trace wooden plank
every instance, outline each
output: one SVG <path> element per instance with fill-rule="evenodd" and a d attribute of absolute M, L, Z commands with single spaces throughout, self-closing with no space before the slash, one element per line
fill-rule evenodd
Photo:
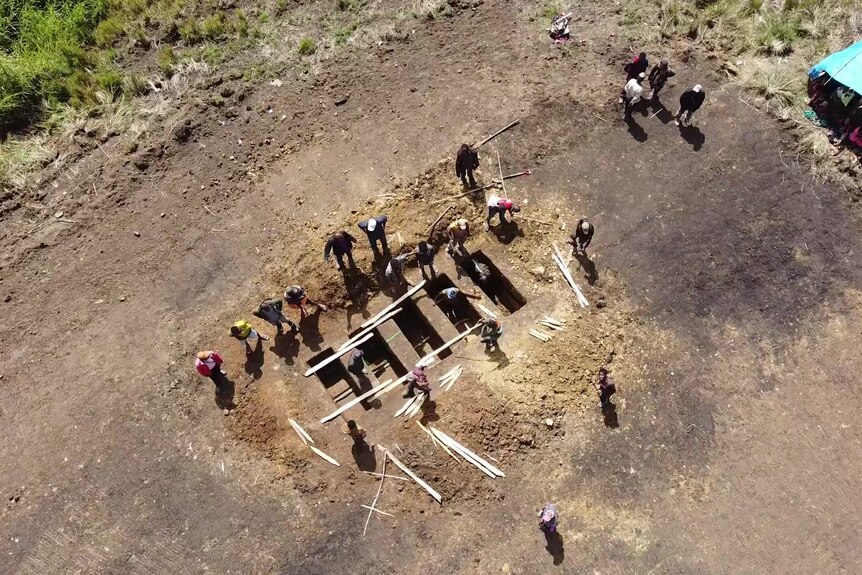
<path fill-rule="evenodd" d="M 443 435 L 436 435 L 441 442 L 446 443 L 456 452 L 466 460 L 472 464 L 485 474 L 494 479 L 497 477 L 490 469 L 482 465 L 468 453 L 459 448 L 455 443 L 449 443 L 447 439 L 444 439 Z M 431 428 L 432 433 L 438 434 L 438 430 Z"/>
<path fill-rule="evenodd" d="M 336 466 L 341 466 L 336 460 L 325 453 L 319 449 L 312 445 L 307 446 L 316 454 L 328 462 Z"/>
<path fill-rule="evenodd" d="M 297 422 L 290 418 L 287 419 L 291 425 L 306 445 L 310 444 L 314 444 L 313 440 L 310 436 Z"/>
<path fill-rule="evenodd" d="M 418 362 L 416 366 L 427 366 L 434 363 L 434 357 L 439 353 L 450 347 L 461 340 L 465 338 L 482 325 L 481 323 L 478 323 L 467 330 L 427 355 Z"/>
<path fill-rule="evenodd" d="M 372 324 L 385 315 L 391 310 L 417 292 L 426 284 L 425 280 L 422 280 L 400 297 L 389 305 L 376 315 L 361 325 L 362 328 L 365 328 Z"/>
<path fill-rule="evenodd" d="M 362 401 L 372 396 L 378 396 L 393 389 L 406 380 L 406 375 L 393 382 L 387 381 L 361 395 L 340 407 L 334 412 L 321 419 L 321 423 L 326 423 L 330 421 Z"/>
<path fill-rule="evenodd" d="M 460 464 L 461 460 L 444 444 L 426 427 L 419 421 L 415 422 L 430 436 L 434 444 L 440 447 L 456 461 Z"/>
<path fill-rule="evenodd" d="M 308 377 L 327 365 L 339 359 L 339 358 L 373 337 L 374 333 L 368 333 L 365 337 L 359 340 L 352 345 L 346 348 L 338 350 L 325 360 L 310 368 L 304 373 L 304 377 Z"/>
<path fill-rule="evenodd" d="M 389 450 L 382 445 L 378 444 L 378 448 L 387 456 L 407 475 L 411 478 L 431 495 L 438 503 L 442 504 L 442 496 L 428 484 L 420 478 L 389 452 Z"/>
<path fill-rule="evenodd" d="M 433 428 L 429 428 L 440 438 L 447 442 L 450 447 L 455 447 L 460 452 L 470 455 L 495 474 L 501 477 L 505 477 L 505 474 L 500 470 L 480 457 L 476 454 L 443 432 L 438 429 Z"/>
<path fill-rule="evenodd" d="M 382 317 L 371 325 L 355 335 L 348 340 L 338 348 L 339 351 L 353 344 L 357 340 L 363 337 L 383 323 L 384 323 L 402 311 L 402 308 L 398 308 Z"/>
<path fill-rule="evenodd" d="M 368 506 L 361 503 L 361 507 L 368 509 L 374 512 L 391 517 L 395 516 L 389 513 L 385 512 L 384 512 L 372 506 Z"/>
<path fill-rule="evenodd" d="M 408 411 L 416 402 L 420 396 L 418 395 L 408 399 L 400 409 L 395 413 L 393 417 L 395 418 L 399 417 Z"/>
<path fill-rule="evenodd" d="M 461 367 L 460 364 L 451 369 L 451 370 L 439 378 L 438 377 L 438 381 L 442 381 L 448 378 L 449 377 L 457 370 Z"/>
<path fill-rule="evenodd" d="M 477 305 L 483 313 L 493 319 L 497 319 L 497 315 L 481 303 L 477 303 Z"/>
<path fill-rule="evenodd" d="M 454 206 L 450 205 L 440 215 L 428 229 L 426 230 L 425 235 L 428 236 L 433 230 L 440 221 Z"/>
<path fill-rule="evenodd" d="M 477 149 L 486 143 L 513 127 L 517 126 L 520 122 L 520 120 L 515 120 L 501 129 L 495 132 L 489 136 L 479 142 L 473 146 L 473 150 Z"/>
<path fill-rule="evenodd" d="M 564 268 L 564 272 L 572 286 L 582 307 L 588 307 L 589 304 L 579 287 L 572 277 L 571 272 L 565 259 L 554 241 L 552 244 L 560 261 Z"/>

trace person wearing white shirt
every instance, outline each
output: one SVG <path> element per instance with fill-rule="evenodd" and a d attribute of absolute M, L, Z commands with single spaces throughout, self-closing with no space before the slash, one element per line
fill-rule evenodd
<path fill-rule="evenodd" d="M 646 76 L 641 72 L 637 77 L 630 79 L 626 84 L 624 89 L 625 95 L 624 99 L 625 111 L 624 113 L 626 118 L 630 117 L 633 107 L 641 101 L 643 93 L 643 88 L 641 84 Z"/>

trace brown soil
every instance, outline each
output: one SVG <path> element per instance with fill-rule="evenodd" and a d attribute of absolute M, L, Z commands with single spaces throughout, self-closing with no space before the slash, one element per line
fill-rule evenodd
<path fill-rule="evenodd" d="M 625 125 L 614 103 L 627 46 L 616 34 L 614 7 L 581 4 L 572 45 L 550 47 L 533 3 L 490 1 L 451 4 L 452 16 L 408 22 L 381 44 L 334 51 L 315 74 L 274 87 L 224 70 L 176 100 L 177 115 L 133 152 L 117 138 L 68 142 L 74 168 L 41 176 L 37 208 L 4 214 L 0 286 L 7 329 L 0 333 L 5 442 L 0 463 L 0 550 L 10 573 L 536 573 L 554 572 L 649 573 L 859 573 L 855 534 L 862 503 L 854 488 L 859 438 L 851 416 L 858 410 L 860 276 L 852 256 L 859 248 L 858 223 L 838 189 L 812 182 L 805 168 L 790 161 L 784 134 L 719 81 L 718 62 L 681 43 L 645 47 L 676 62 L 678 74 L 665 99 L 697 80 L 710 87 L 695 129 L 678 131 L 661 110 L 645 110 Z M 390 301 L 356 222 L 378 212 L 389 215 L 389 240 L 395 252 L 411 249 L 446 205 L 435 200 L 462 192 L 450 165 L 454 150 L 516 117 L 522 124 L 482 149 L 481 181 L 497 176 L 497 151 L 505 174 L 531 168 L 534 175 L 507 181 L 507 193 L 525 207 L 513 226 L 484 233 L 484 200 L 457 199 L 440 228 L 458 214 L 472 221 L 470 248 L 491 258 L 528 302 L 503 318 L 502 354 L 487 356 L 474 336 L 429 370 L 432 382 L 459 363 L 465 371 L 452 390 L 432 393 L 436 408 L 423 419 L 498 462 L 507 477 L 493 480 L 447 456 L 411 420 L 392 417 L 403 402 L 399 389 L 347 414 L 445 497 L 441 507 L 410 481 L 387 480 L 378 504 L 389 516 L 373 517 L 364 538 L 362 528 L 379 482 L 360 468 L 382 469 L 382 456 L 353 452 L 340 420 L 318 423 L 336 404 L 319 379 L 301 377 L 312 358 L 339 344 Z M 226 329 L 243 316 L 268 336 L 275 329 L 249 316 L 252 307 L 298 282 L 333 309 L 304 319 L 300 334 L 271 338 L 248 360 Z M 598 226 L 592 252 L 599 279 L 581 283 L 592 306 L 581 310 L 561 280 L 548 251 L 584 213 Z M 322 255 L 326 234 L 342 228 L 357 232 L 359 280 L 348 284 Z M 195 350 L 221 350 L 234 390 L 214 397 L 212 384 L 192 371 Z M 614 418 L 599 411 L 592 383 L 602 364 L 609 364 L 619 388 Z M 563 549 L 549 546 L 536 528 L 536 512 L 550 499 L 559 506 Z M 527 334 L 544 313 L 568 323 L 545 344 Z M 457 329 L 419 293 L 417 307 L 441 337 Z M 287 422 L 297 419 L 340 467 L 329 465 L 304 446 Z M 395 338 L 389 345 L 407 368 L 419 358 L 421 346 Z M 441 252 L 437 266 L 462 287 L 473 287 Z M 219 89 L 228 103 L 214 108 L 201 95 Z M 74 225 L 51 219 L 59 209 Z"/>

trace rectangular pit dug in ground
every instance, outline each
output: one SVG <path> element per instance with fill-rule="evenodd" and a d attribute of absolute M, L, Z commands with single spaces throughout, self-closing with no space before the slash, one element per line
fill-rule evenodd
<path fill-rule="evenodd" d="M 473 306 L 466 297 L 462 294 L 458 299 L 454 305 L 446 301 L 441 301 L 438 305 L 441 311 L 449 320 L 458 331 L 461 334 L 477 323 L 481 319 L 481 315 Z M 437 278 L 427 281 L 424 288 L 432 300 L 442 291 L 448 288 L 456 287 L 447 275 L 441 274 Z"/>
<path fill-rule="evenodd" d="M 510 313 L 514 313 L 526 304 L 526 300 L 507 277 L 481 250 L 472 253 L 472 258 L 488 267 L 492 275 L 487 282 L 481 282 L 476 268 L 468 263 L 463 267 L 473 282 L 496 304 L 502 307 Z"/>
<path fill-rule="evenodd" d="M 372 338 L 358 347 L 363 351 L 368 374 L 362 377 L 356 377 L 349 373 L 346 367 L 352 352 L 347 353 L 338 360 L 333 362 L 317 371 L 316 375 L 336 405 L 354 398 L 366 392 L 378 383 L 390 378 L 395 379 L 405 374 L 407 371 L 402 362 L 395 355 L 376 329 Z M 310 367 L 331 356 L 335 351 L 331 347 L 307 360 Z M 362 401 L 360 405 L 366 410 L 371 409 L 373 402 Z"/>
<path fill-rule="evenodd" d="M 399 337 L 405 338 L 416 353 L 417 359 L 423 357 L 428 353 L 442 346 L 445 342 L 438 332 L 434 329 L 429 321 L 411 301 L 404 304 L 401 312 L 393 318 L 401 334 Z M 447 349 L 438 354 L 441 360 L 451 355 L 451 351 Z"/>

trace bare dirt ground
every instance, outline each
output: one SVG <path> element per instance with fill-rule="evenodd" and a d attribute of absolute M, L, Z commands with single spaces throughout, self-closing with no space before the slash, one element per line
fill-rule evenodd
<path fill-rule="evenodd" d="M 211 90 L 232 89 L 226 108 L 215 110 L 191 93 L 172 124 L 131 155 L 108 141 L 83 154 L 78 170 L 47 188 L 43 201 L 57 203 L 76 224 L 53 222 L 35 229 L 11 218 L 2 224 L 2 423 L 0 555 L 3 573 L 667 573 L 858 573 L 860 432 L 853 416 L 862 406 L 858 383 L 860 331 L 859 225 L 841 190 L 813 182 L 781 131 L 717 75 L 718 62 L 683 45 L 647 46 L 649 54 L 667 54 L 679 73 L 664 99 L 670 108 L 682 87 L 702 81 L 709 96 L 694 128 L 680 132 L 666 113 L 648 110 L 627 127 L 615 105 L 620 63 L 631 55 L 616 33 L 614 7 L 583 4 L 567 51 L 549 46 L 532 2 L 455 2 L 450 17 L 418 22 L 372 49 L 346 49 L 322 64 L 314 80 L 244 86 L 239 78 L 214 76 Z M 483 149 L 482 181 L 495 177 L 496 151 L 506 173 L 530 167 L 534 175 L 508 182 L 507 191 L 526 206 L 518 223 L 501 235 L 481 232 L 483 207 L 464 199 L 451 203 L 474 224 L 470 248 L 487 254 L 526 298 L 527 305 L 504 318 L 503 358 L 487 358 L 472 337 L 430 372 L 435 379 L 459 363 L 466 372 L 451 391 L 435 394 L 436 414 L 425 419 L 499 462 L 507 477 L 493 481 L 438 451 L 414 422 L 390 417 L 402 402 L 395 390 L 372 409 L 353 411 L 372 439 L 389 447 L 445 497 L 440 507 L 414 484 L 387 480 L 379 506 L 396 517 L 373 517 L 365 538 L 361 530 L 378 482 L 359 471 L 339 421 L 317 423 L 336 406 L 319 379 L 301 377 L 309 359 L 342 342 L 391 298 L 378 292 L 370 253 L 361 237 L 357 253 L 365 288 L 349 291 L 321 254 L 327 233 L 382 211 L 411 247 L 444 206 L 432 201 L 461 191 L 449 164 L 456 147 L 515 119 L 522 124 Z M 271 339 L 248 365 L 226 327 L 294 281 L 304 283 L 335 309 L 304 321 L 300 335 Z M 593 249 L 599 280 L 583 287 L 593 306 L 582 311 L 564 289 L 547 251 L 583 213 L 598 227 Z M 214 398 L 212 384 L 193 373 L 193 353 L 207 347 L 225 352 L 234 398 Z M 589 382 L 608 359 L 618 386 L 616 421 L 604 421 Z M 561 510 L 562 549 L 547 550 L 535 516 L 547 500 Z M 568 328 L 543 345 L 526 333 L 543 312 L 568 321 Z M 306 449 L 285 422 L 297 418 L 341 467 L 331 467 Z M 456 329 L 421 296 L 416 304 L 442 337 Z M 396 338 L 391 345 L 404 364 L 421 356 Z M 458 285 L 469 286 L 441 256 L 438 264 Z"/>

